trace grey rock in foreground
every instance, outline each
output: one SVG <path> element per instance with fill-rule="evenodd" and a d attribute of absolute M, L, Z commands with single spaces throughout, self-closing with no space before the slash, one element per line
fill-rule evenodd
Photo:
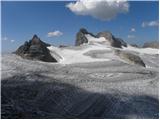
<path fill-rule="evenodd" d="M 22 118 L 33 119 L 35 118 L 40 119 L 44 118 L 46 119 L 61 118 L 65 119 L 70 118 L 91 118 L 117 118 L 115 119 L 126 118 L 158 118 L 158 100 L 149 96 L 145 95 L 140 96 L 136 95 L 129 95 L 121 93 L 116 94 L 112 94 L 106 93 L 107 94 L 94 93 L 87 91 L 69 84 L 60 83 L 54 82 L 42 82 L 44 81 L 38 82 L 26 81 L 26 76 L 19 76 L 15 76 L 11 78 L 6 79 L 8 82 L 2 81 L 2 118 Z M 42 76 L 38 76 L 52 81 L 53 79 Z M 20 81 L 17 79 L 22 79 L 23 77 L 24 81 Z M 35 76 L 37 75 L 32 75 Z"/>
<path fill-rule="evenodd" d="M 34 35 L 32 39 L 29 42 L 27 41 L 15 51 L 15 55 L 16 54 L 22 57 L 23 58 L 29 59 L 34 60 L 32 59 L 40 60 L 46 62 L 57 62 L 57 60 L 51 56 L 50 51 L 46 48 L 51 45 L 48 45 L 50 44 L 45 43 L 39 39 L 37 35 Z"/>

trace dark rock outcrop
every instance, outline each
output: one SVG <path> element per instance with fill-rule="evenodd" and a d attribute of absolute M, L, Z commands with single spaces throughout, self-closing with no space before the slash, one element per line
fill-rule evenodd
<path fill-rule="evenodd" d="M 121 48 L 123 46 L 127 47 L 127 45 L 123 40 L 119 38 L 115 38 L 110 32 L 104 31 L 106 32 L 102 32 L 98 33 L 96 37 L 99 37 L 97 38 L 102 37 L 104 37 L 107 41 L 108 39 L 108 41 L 111 45 L 113 47 Z"/>
<path fill-rule="evenodd" d="M 64 45 L 59 45 L 59 48 L 69 47 L 68 46 Z"/>
<path fill-rule="evenodd" d="M 122 40 L 122 39 L 114 37 L 110 32 L 106 32 L 105 30 L 105 32 L 101 32 L 96 35 L 93 34 L 89 32 L 84 28 L 81 28 L 79 32 L 77 33 L 76 37 L 76 41 L 75 45 L 78 46 L 82 45 L 80 44 L 88 43 L 88 39 L 84 36 L 87 34 L 91 34 L 90 35 L 97 38 L 104 37 L 111 45 L 111 46 L 119 48 L 122 48 L 122 46 L 127 47 L 127 43 Z"/>
<path fill-rule="evenodd" d="M 141 47 L 136 44 L 131 44 L 131 46 L 139 48 L 139 47 Z"/>
<path fill-rule="evenodd" d="M 84 36 L 87 34 L 91 34 L 90 35 L 95 37 L 92 33 L 88 32 L 85 28 L 81 28 L 77 34 L 76 35 L 76 40 L 75 44 L 76 46 L 80 46 L 81 44 L 88 43 L 88 39 Z"/>
<path fill-rule="evenodd" d="M 15 53 L 16 54 L 22 57 L 23 58 L 29 59 L 33 59 L 40 60 L 46 62 L 57 62 L 57 60 L 52 57 L 49 50 L 46 48 L 51 45 L 49 44 L 48 44 L 40 40 L 37 35 L 34 35 L 32 39 L 30 40 L 28 41 L 30 42 L 27 41 L 16 50 Z"/>
<path fill-rule="evenodd" d="M 115 54 L 121 58 L 122 59 L 131 64 L 134 64 L 139 65 L 145 67 L 145 64 L 142 59 L 138 56 L 129 52 L 119 50 L 115 50 Z"/>
<path fill-rule="evenodd" d="M 157 41 L 151 41 L 153 42 L 148 42 L 144 43 L 143 48 L 154 48 L 159 49 L 159 42 Z"/>
<path fill-rule="evenodd" d="M 127 47 L 127 43 L 123 40 L 120 38 L 116 38 L 116 40 L 121 42 L 121 46 Z"/>

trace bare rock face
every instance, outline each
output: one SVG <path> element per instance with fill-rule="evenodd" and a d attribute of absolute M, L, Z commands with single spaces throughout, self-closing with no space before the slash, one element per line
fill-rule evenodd
<path fill-rule="evenodd" d="M 115 37 L 116 41 L 120 41 L 121 42 L 121 46 L 127 47 L 127 43 L 123 40 L 120 38 L 116 38 Z"/>
<path fill-rule="evenodd" d="M 144 43 L 143 48 L 154 48 L 159 49 L 159 45 L 158 41 L 151 41 L 153 42 L 148 42 Z"/>
<path fill-rule="evenodd" d="M 84 36 L 88 34 L 89 34 L 94 37 L 97 38 L 104 37 L 106 40 L 107 41 L 111 44 L 111 46 L 119 48 L 123 47 L 121 46 L 127 47 L 127 43 L 123 41 L 123 40 L 119 38 L 115 38 L 110 32 L 106 32 L 105 30 L 105 32 L 101 32 L 96 35 L 93 34 L 89 32 L 84 28 L 81 28 L 79 32 L 77 33 L 76 37 L 76 41 L 75 45 L 78 46 L 82 45 L 80 44 L 88 43 L 88 39 Z"/>
<path fill-rule="evenodd" d="M 110 32 L 104 31 L 106 32 L 102 32 L 98 33 L 96 37 L 99 37 L 97 38 L 102 37 L 104 37 L 108 42 L 109 40 L 109 42 L 113 48 L 114 47 L 121 48 L 123 46 L 127 47 L 127 45 L 123 40 L 119 38 L 115 38 Z"/>
<path fill-rule="evenodd" d="M 88 41 L 88 40 L 85 36 L 85 34 L 88 34 L 87 30 L 82 28 L 83 29 L 79 29 L 81 30 L 77 33 L 76 37 L 76 41 L 75 45 L 78 46 L 79 46 L 84 43 L 87 43 Z"/>
<path fill-rule="evenodd" d="M 115 54 L 118 56 L 122 59 L 129 63 L 134 64 L 135 64 L 145 67 L 145 64 L 142 59 L 138 56 L 129 52 L 127 52 L 119 50 L 115 50 Z"/>
<path fill-rule="evenodd" d="M 139 48 L 141 47 L 136 44 L 131 44 L 131 46 Z"/>
<path fill-rule="evenodd" d="M 64 48 L 69 46 L 63 45 L 59 45 L 59 48 Z"/>
<path fill-rule="evenodd" d="M 15 54 L 16 54 L 22 57 L 23 58 L 30 59 L 34 60 L 32 59 L 40 60 L 46 62 L 57 62 L 57 60 L 51 56 L 50 52 L 47 48 L 49 45 L 50 47 L 50 45 L 40 40 L 37 35 L 34 35 L 32 39 L 29 42 L 27 41 L 16 50 Z"/>
<path fill-rule="evenodd" d="M 87 34 L 91 34 L 90 35 L 95 37 L 93 34 L 88 32 L 85 28 L 81 28 L 77 34 L 76 36 L 76 40 L 75 45 L 78 46 L 79 46 L 84 43 L 88 43 L 88 39 L 84 36 Z"/>

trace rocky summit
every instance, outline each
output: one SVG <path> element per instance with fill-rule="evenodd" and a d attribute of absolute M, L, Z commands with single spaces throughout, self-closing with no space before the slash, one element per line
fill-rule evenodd
<path fill-rule="evenodd" d="M 122 48 L 120 47 L 125 46 L 126 48 L 127 45 L 123 40 L 119 38 L 115 38 L 110 32 L 101 32 L 97 34 L 98 39 L 99 37 L 103 37 L 107 40 L 105 41 L 108 41 L 112 47 Z"/>
<path fill-rule="evenodd" d="M 109 31 L 100 32 L 96 35 L 93 34 L 89 32 L 84 28 L 81 28 L 77 34 L 76 37 L 76 41 L 75 45 L 78 46 L 82 45 L 80 44 L 88 43 L 88 38 L 87 40 L 86 35 L 88 35 L 88 34 L 92 36 L 93 37 L 97 38 L 104 37 L 106 40 L 106 42 L 109 42 L 112 47 L 114 47 L 121 48 L 122 46 L 127 47 L 127 43 L 122 40 L 122 39 L 114 37 L 115 36 L 111 34 L 113 33 L 107 32 Z"/>
<path fill-rule="evenodd" d="M 40 40 L 40 38 L 36 35 L 35 34 L 31 40 L 28 41 L 30 42 L 27 41 L 16 50 L 15 53 L 16 54 L 22 57 L 22 58 L 31 59 L 40 60 L 46 62 L 57 62 L 56 59 L 55 59 L 51 56 L 50 51 L 46 48 L 51 45 L 49 44 L 48 44 Z"/>
<path fill-rule="evenodd" d="M 78 46 L 84 43 L 87 43 L 88 41 L 86 37 L 85 38 L 85 34 L 89 34 L 88 33 L 85 29 L 81 29 L 77 34 L 76 37 L 76 41 L 75 45 Z"/>
<path fill-rule="evenodd" d="M 81 28 L 77 34 L 76 35 L 76 40 L 75 44 L 76 46 L 80 46 L 81 44 L 88 43 L 88 40 L 85 35 L 89 34 L 90 35 L 95 37 L 92 33 L 88 32 L 85 28 Z"/>

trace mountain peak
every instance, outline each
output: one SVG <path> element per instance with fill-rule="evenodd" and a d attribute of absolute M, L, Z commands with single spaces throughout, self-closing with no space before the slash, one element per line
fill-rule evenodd
<path fill-rule="evenodd" d="M 32 38 L 33 39 L 38 39 L 38 37 L 35 33 Z"/>
<path fill-rule="evenodd" d="M 39 37 L 35 34 L 34 34 L 31 40 L 33 42 L 40 42 L 40 41 Z"/>
<path fill-rule="evenodd" d="M 88 32 L 85 28 L 81 28 L 80 31 L 81 32 L 84 34 L 88 34 Z"/>
<path fill-rule="evenodd" d="M 33 59 L 40 60 L 46 62 L 57 62 L 57 60 L 51 56 L 51 55 L 47 47 L 51 45 L 49 44 L 48 44 L 40 40 L 37 35 L 34 35 L 32 39 L 30 40 L 28 41 L 30 42 L 27 41 L 17 49 L 15 53 L 23 58 L 29 59 Z"/>

